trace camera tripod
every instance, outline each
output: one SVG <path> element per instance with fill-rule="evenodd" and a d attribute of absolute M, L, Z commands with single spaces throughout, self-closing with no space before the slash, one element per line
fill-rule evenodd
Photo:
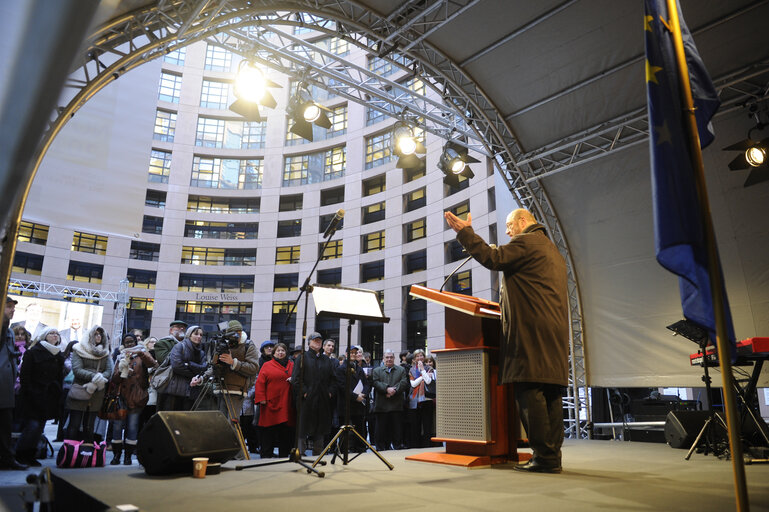
<path fill-rule="evenodd" d="M 704 373 L 702 379 L 705 384 L 709 415 L 684 459 L 689 460 L 694 451 L 699 447 L 701 442 L 705 442 L 702 448 L 704 456 L 711 452 L 718 457 L 724 456 L 729 459 L 729 451 L 728 444 L 717 441 L 720 438 L 724 438 L 727 431 L 727 427 L 723 419 L 715 413 L 711 403 L 711 380 L 708 369 L 710 365 L 707 355 L 707 351 L 708 337 L 703 337 L 699 339 L 700 350 L 702 354 L 702 365 Z M 719 435 L 718 430 L 719 426 L 723 429 L 724 435 Z"/>
<path fill-rule="evenodd" d="M 246 460 L 250 460 L 249 451 L 246 446 L 245 442 L 239 422 L 239 411 L 235 411 L 229 395 L 226 391 L 224 380 L 220 370 L 214 366 L 213 369 L 213 376 L 204 383 L 200 393 L 193 404 L 191 411 L 197 411 L 205 397 L 209 397 L 213 398 L 214 392 L 214 379 L 219 387 L 220 393 L 226 405 L 228 419 L 235 429 L 241 450 L 244 455 Z"/>

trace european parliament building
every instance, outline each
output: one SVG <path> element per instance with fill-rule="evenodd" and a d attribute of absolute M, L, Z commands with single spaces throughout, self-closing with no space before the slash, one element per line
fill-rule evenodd
<path fill-rule="evenodd" d="M 313 127 L 312 142 L 289 131 L 293 124 L 286 112 L 289 99 L 302 84 L 301 77 L 268 73 L 277 107 L 261 109 L 263 122 L 249 121 L 228 109 L 235 99 L 233 85 L 241 58 L 218 46 L 198 41 L 134 71 L 148 87 L 115 100 L 150 106 L 154 119 L 145 119 L 146 133 L 132 134 L 141 141 L 145 193 L 140 234 L 128 238 L 23 218 L 11 279 L 35 280 L 100 290 L 116 290 L 124 279 L 129 283 L 124 326 L 143 329 L 147 335 L 165 336 L 170 321 L 177 318 L 215 332 L 219 322 L 237 318 L 256 342 L 266 339 L 300 344 L 304 300 L 289 319 L 289 311 L 322 249 L 322 257 L 309 283 L 375 290 L 389 323 L 354 322 L 351 341 L 380 359 L 383 349 L 443 348 L 444 332 L 443 307 L 409 297 L 410 285 L 420 284 L 437 289 L 466 256 L 442 217 L 446 209 L 460 215 L 472 211 L 474 229 L 490 243 L 497 243 L 496 189 L 509 196 L 487 157 L 475 153 L 474 177 L 448 186 L 437 166 L 445 140 L 430 133 L 421 133 L 426 151 L 423 165 L 399 169 L 393 149 L 393 127 L 397 119 L 314 86 L 307 89 L 325 108 L 330 128 Z M 297 27 L 294 34 L 425 96 L 437 94 L 391 60 L 369 55 L 340 39 Z M 446 290 L 497 300 L 498 277 L 471 261 L 448 280 Z M 307 327 L 346 345 L 347 320 L 317 317 L 310 299 Z M 325 249 L 323 232 L 339 209 L 345 210 L 342 224 Z M 103 325 L 113 324 L 113 307 L 104 307 Z M 33 187 L 55 186 L 37 179 Z"/>

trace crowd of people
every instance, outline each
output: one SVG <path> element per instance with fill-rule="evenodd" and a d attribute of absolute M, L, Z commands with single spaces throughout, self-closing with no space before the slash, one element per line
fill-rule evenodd
<path fill-rule="evenodd" d="M 221 410 L 241 432 L 249 451 L 263 458 L 287 457 L 298 438 L 300 450 L 319 454 L 343 424 L 349 409 L 349 424 L 377 450 L 430 446 L 435 427 L 435 361 L 421 350 L 401 353 L 399 365 L 393 352 L 387 349 L 378 365 L 357 345 L 337 357 L 335 341 L 312 332 L 307 338 L 307 351 L 268 340 L 256 346 L 247 336 L 238 320 L 231 320 L 222 334 L 205 343 L 203 328 L 177 320 L 170 323 L 167 337 L 145 339 L 141 329 L 124 333 L 119 347 L 110 352 L 109 336 L 100 325 L 83 332 L 80 340 L 63 341 L 62 333 L 46 325 L 35 337 L 21 325 L 10 327 L 17 301 L 7 297 L 0 350 L 0 469 L 25 469 L 30 466 L 40 466 L 41 448 L 49 444 L 43 433 L 47 422 L 58 423 L 56 442 L 70 439 L 90 443 L 106 441 L 112 451 L 111 465 L 132 465 L 141 426 L 157 411 Z M 105 421 L 98 417 L 106 395 L 121 395 L 127 411 L 123 419 Z M 151 374 L 170 366 L 169 378 L 158 390 L 151 383 Z M 338 448 L 364 452 L 368 447 L 353 435 L 350 446 Z"/>

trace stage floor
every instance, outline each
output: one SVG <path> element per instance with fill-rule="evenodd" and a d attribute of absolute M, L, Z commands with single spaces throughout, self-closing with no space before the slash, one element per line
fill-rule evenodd
<path fill-rule="evenodd" d="M 695 453 L 690 461 L 683 460 L 687 451 L 674 449 L 662 444 L 614 441 L 567 440 L 563 449 L 564 473 L 556 475 L 514 472 L 512 466 L 472 469 L 404 460 L 405 456 L 426 450 L 385 451 L 381 454 L 396 467 L 391 471 L 372 453 L 364 454 L 344 467 L 339 460 L 324 467 L 325 478 L 309 475 L 299 466 L 291 463 L 241 471 L 233 469 L 240 462 L 230 461 L 224 465 L 221 474 L 200 479 L 183 476 L 148 477 L 139 465 L 71 470 L 52 469 L 54 475 L 109 506 L 131 504 L 146 512 L 231 510 L 286 510 L 341 511 L 348 510 L 385 511 L 422 509 L 446 511 L 465 510 L 499 511 L 526 507 L 532 510 L 557 511 L 633 510 L 644 511 L 670 510 L 699 512 L 735 510 L 734 492 L 731 462 Z M 752 511 L 769 511 L 769 464 L 745 466 Z M 57 510 L 83 510 L 82 503 L 63 503 L 57 499 Z M 7 485 L 12 472 L 3 472 L 0 483 Z"/>

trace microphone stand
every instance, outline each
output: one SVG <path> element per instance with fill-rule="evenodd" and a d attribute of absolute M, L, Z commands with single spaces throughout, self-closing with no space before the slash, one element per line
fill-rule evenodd
<path fill-rule="evenodd" d="M 445 280 L 441 286 L 439 290 L 442 293 L 443 289 L 449 280 L 456 274 L 459 269 L 463 267 L 466 263 L 472 259 L 473 257 L 474 256 L 470 255 L 459 265 L 453 270 Z"/>
<path fill-rule="evenodd" d="M 292 376 L 292 386 L 296 384 L 297 393 L 295 403 L 297 415 L 294 442 L 294 446 L 289 453 L 289 457 L 285 460 L 272 461 L 248 465 L 238 465 L 235 469 L 240 470 L 273 465 L 291 462 L 296 463 L 304 467 L 308 474 L 315 473 L 318 477 L 323 478 L 325 473 L 316 469 L 317 461 L 310 465 L 311 459 L 303 459 L 300 449 L 300 429 L 303 410 L 301 393 L 303 388 L 304 371 L 305 346 L 307 331 L 308 299 L 313 290 L 310 281 L 327 247 L 336 231 L 334 228 L 329 234 L 320 251 L 312 268 L 301 287 L 300 292 L 293 304 L 288 314 L 284 325 L 287 325 L 296 308 L 299 300 L 304 294 L 304 309 L 301 340 L 301 354 L 295 366 Z M 298 373 L 298 379 L 294 383 L 293 376 Z M 295 370 L 297 363 L 299 372 Z M 325 461 L 321 461 L 321 465 L 325 465 Z"/>

